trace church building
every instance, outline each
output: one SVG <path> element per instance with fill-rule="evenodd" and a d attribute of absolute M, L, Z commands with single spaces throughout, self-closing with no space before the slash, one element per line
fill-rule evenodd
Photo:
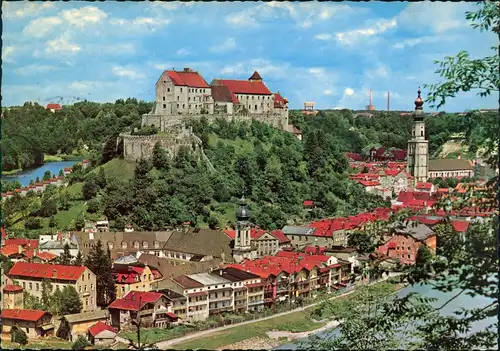
<path fill-rule="evenodd" d="M 240 201 L 240 206 L 237 210 L 236 215 L 237 222 L 236 220 L 233 254 L 232 255 L 235 262 L 239 263 L 247 259 L 253 260 L 257 258 L 257 253 L 256 249 L 254 245 L 252 245 L 250 216 L 250 212 L 246 205 L 244 198 Z"/>

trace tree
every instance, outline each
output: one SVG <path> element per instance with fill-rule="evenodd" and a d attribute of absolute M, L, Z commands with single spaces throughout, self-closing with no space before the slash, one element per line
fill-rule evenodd
<path fill-rule="evenodd" d="M 63 252 L 58 258 L 58 264 L 65 265 L 70 265 L 72 261 L 73 257 L 70 252 L 70 247 L 68 243 L 65 243 L 63 248 Z"/>
<path fill-rule="evenodd" d="M 41 223 L 40 218 L 30 217 L 25 220 L 24 227 L 27 229 L 37 229 L 41 228 Z"/>
<path fill-rule="evenodd" d="M 61 170 L 59 170 L 58 176 L 64 176 L 64 172 L 61 168 Z"/>
<path fill-rule="evenodd" d="M 57 202 L 52 198 L 44 197 L 42 200 L 41 207 L 39 213 L 40 216 L 45 217 L 50 217 L 56 214 L 57 214 Z"/>
<path fill-rule="evenodd" d="M 95 246 L 91 248 L 85 261 L 85 266 L 91 270 L 96 276 L 96 293 L 97 305 L 103 307 L 107 306 L 112 301 L 115 299 L 115 292 L 114 279 L 111 268 L 112 265 L 111 254 L 108 247 L 107 253 L 104 251 L 100 240 L 98 240 Z"/>
<path fill-rule="evenodd" d="M 100 211 L 101 207 L 101 202 L 99 198 L 91 198 L 87 203 L 87 212 L 91 213 L 95 213 Z"/>
<path fill-rule="evenodd" d="M 106 186 L 107 181 L 105 171 L 103 166 L 99 167 L 99 171 L 95 179 L 95 182 L 98 187 L 102 189 L 104 189 Z"/>
<path fill-rule="evenodd" d="M 50 171 L 48 169 L 46 172 L 45 170 L 43 177 L 43 181 L 49 181 L 47 180 L 51 179 L 52 176 Z"/>
<path fill-rule="evenodd" d="M 152 159 L 152 163 L 155 168 L 161 170 L 168 171 L 170 167 L 170 158 L 166 151 L 162 148 L 160 143 L 158 141 L 154 146 L 153 150 Z"/>
<path fill-rule="evenodd" d="M 22 345 L 26 345 L 28 342 L 28 338 L 26 333 L 18 327 L 17 326 L 13 326 L 11 330 L 11 342 L 14 342 Z"/>
<path fill-rule="evenodd" d="M 97 185 L 93 179 L 89 179 L 84 182 L 82 189 L 82 195 L 85 200 L 89 200 L 96 196 L 99 190 L 99 186 Z"/>
<path fill-rule="evenodd" d="M 79 214 L 75 220 L 75 225 L 74 223 L 75 228 L 77 231 L 81 231 L 85 226 L 85 219 L 83 215 L 84 214 Z"/>
<path fill-rule="evenodd" d="M 210 215 L 208 222 L 209 228 L 211 229 L 215 229 L 219 227 L 219 221 L 216 215 Z"/>
<path fill-rule="evenodd" d="M 65 286 L 62 291 L 60 302 L 60 306 L 59 315 L 64 315 L 80 313 L 82 309 L 82 303 L 78 294 L 74 286 Z"/>
<path fill-rule="evenodd" d="M 52 215 L 49 220 L 49 227 L 51 228 L 55 228 L 57 225 L 57 221 L 55 217 L 55 216 Z"/>
<path fill-rule="evenodd" d="M 78 253 L 74 260 L 73 265 L 77 266 L 81 266 L 83 263 L 83 258 L 81 252 L 82 251 L 78 251 Z"/>
<path fill-rule="evenodd" d="M 365 231 L 357 231 L 352 233 L 348 237 L 348 245 L 354 247 L 358 248 L 358 249 L 361 254 L 365 253 L 369 253 L 373 251 L 375 244 L 374 240 L 373 240 L 372 236 Z"/>
<path fill-rule="evenodd" d="M 41 287 L 42 291 L 41 302 L 43 306 L 47 307 L 51 306 L 51 296 L 53 291 L 53 287 L 50 281 L 45 279 L 42 282 Z"/>
<path fill-rule="evenodd" d="M 88 345 L 89 347 L 90 343 L 84 336 L 80 335 L 79 335 L 77 339 L 73 344 L 71 348 L 73 349 L 71 350 L 84 350 Z"/>

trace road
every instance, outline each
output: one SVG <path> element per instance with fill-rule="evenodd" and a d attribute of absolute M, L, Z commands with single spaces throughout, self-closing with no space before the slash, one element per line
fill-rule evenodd
<path fill-rule="evenodd" d="M 177 338 L 158 342 L 156 345 L 159 349 L 165 349 L 175 344 L 181 343 L 189 340 L 194 339 L 218 332 L 235 327 L 243 326 L 244 325 L 262 321 L 292 313 L 302 311 L 310 307 L 313 307 L 323 302 L 321 301 L 302 307 L 293 310 L 287 311 L 269 316 L 254 320 L 251 320 L 239 323 L 198 332 L 191 333 L 182 337 Z M 369 283 L 371 285 L 381 282 L 393 277 L 400 275 L 400 272 L 392 275 L 385 277 L 375 282 Z M 327 300 L 333 300 L 340 297 L 346 296 L 350 294 L 356 290 L 354 289 L 341 295 L 333 296 Z"/>

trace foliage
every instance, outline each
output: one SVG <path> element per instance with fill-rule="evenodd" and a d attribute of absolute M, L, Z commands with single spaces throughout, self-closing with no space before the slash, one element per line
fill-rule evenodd
<path fill-rule="evenodd" d="M 83 260 L 82 256 L 81 251 L 78 251 L 78 253 L 74 260 L 73 265 L 77 266 L 81 266 L 83 264 Z"/>
<path fill-rule="evenodd" d="M 70 154 L 86 145 L 92 150 L 101 150 L 106 140 L 124 130 L 131 130 L 132 126 L 140 122 L 141 115 L 150 112 L 153 104 L 131 98 L 126 100 L 126 104 L 116 103 L 106 103 L 102 104 L 85 101 L 78 102 L 72 105 L 65 106 L 64 110 L 58 113 L 58 118 L 54 118 L 53 114 L 37 103 L 28 102 L 21 106 L 10 107 L 2 111 L 4 116 L 2 123 L 2 138 L 1 142 L 3 170 L 28 169 L 42 165 L 44 161 L 44 154 L 53 155 L 60 153 Z"/>
<path fill-rule="evenodd" d="M 73 257 L 70 252 L 70 247 L 68 243 L 65 243 L 63 247 L 63 252 L 57 259 L 57 263 L 63 265 L 70 265 L 72 261 Z"/>
<path fill-rule="evenodd" d="M 13 326 L 11 330 L 11 342 L 14 342 L 22 345 L 26 345 L 28 343 L 28 339 L 27 335 L 23 330 L 16 326 Z"/>
<path fill-rule="evenodd" d="M 65 286 L 62 291 L 59 303 L 60 308 L 59 311 L 59 315 L 67 315 L 71 314 L 80 313 L 82 309 L 82 302 L 74 286 Z"/>
<path fill-rule="evenodd" d="M 80 335 L 79 335 L 77 339 L 73 344 L 71 348 L 71 349 L 76 350 L 84 350 L 88 345 L 89 347 L 90 343 L 84 336 Z"/>
<path fill-rule="evenodd" d="M 99 239 L 96 244 L 91 248 L 85 261 L 85 266 L 93 272 L 96 276 L 96 293 L 97 305 L 102 307 L 106 306 L 115 299 L 115 294 L 114 278 L 111 271 L 112 262 L 109 247 L 106 253 L 103 249 L 102 244 Z"/>

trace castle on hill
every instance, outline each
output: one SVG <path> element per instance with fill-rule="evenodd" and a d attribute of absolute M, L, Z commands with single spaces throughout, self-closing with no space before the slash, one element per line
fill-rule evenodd
<path fill-rule="evenodd" d="M 169 126 L 179 123 L 184 118 L 200 118 L 204 115 L 208 120 L 222 117 L 227 119 L 248 120 L 255 119 L 287 131 L 293 131 L 293 126 L 288 126 L 288 100 L 279 93 L 272 93 L 265 84 L 259 73 L 256 70 L 248 80 L 214 79 L 209 85 L 200 73 L 189 68 L 185 68 L 181 71 L 165 70 L 161 75 L 156 83 L 156 95 L 154 108 L 150 113 L 143 116 L 142 125 L 155 125 L 163 131 L 168 130 Z"/>

